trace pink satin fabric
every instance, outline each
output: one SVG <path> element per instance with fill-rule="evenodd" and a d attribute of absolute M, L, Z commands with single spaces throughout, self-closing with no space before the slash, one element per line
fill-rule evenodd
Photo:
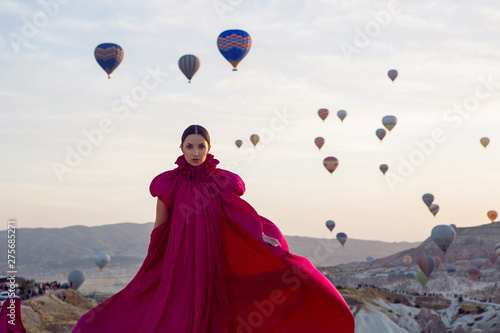
<path fill-rule="evenodd" d="M 198 167 L 190 166 L 181 155 L 176 162 L 179 167 L 156 176 L 150 186 L 150 192 L 172 210 L 171 218 L 152 231 L 147 256 L 137 275 L 124 289 L 82 316 L 73 332 L 77 333 L 132 332 L 151 333 L 155 332 L 182 333 L 316 333 L 329 332 L 352 333 L 355 327 L 352 313 L 342 297 L 331 283 L 307 259 L 290 253 L 285 239 L 279 229 L 272 222 L 261 216 L 241 197 L 246 188 L 240 177 L 231 172 L 216 168 L 218 161 L 209 154 L 206 161 Z M 273 247 L 262 240 L 262 233 L 279 240 L 281 247 Z"/>
<path fill-rule="evenodd" d="M 0 333 L 26 333 L 26 330 L 22 322 L 21 315 L 21 298 L 11 298 L 3 302 L 2 307 L 0 313 Z"/>

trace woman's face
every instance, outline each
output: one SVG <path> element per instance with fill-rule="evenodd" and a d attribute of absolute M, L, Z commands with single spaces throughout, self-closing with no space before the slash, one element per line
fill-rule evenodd
<path fill-rule="evenodd" d="M 181 147 L 181 149 L 187 162 L 193 166 L 198 166 L 205 162 L 208 153 L 210 150 L 210 146 L 203 136 L 198 134 L 190 134 L 185 138 L 184 142 Z"/>

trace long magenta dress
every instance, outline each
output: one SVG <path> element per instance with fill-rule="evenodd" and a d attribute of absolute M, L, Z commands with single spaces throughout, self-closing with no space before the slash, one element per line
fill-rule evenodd
<path fill-rule="evenodd" d="M 6 300 L 3 304 L 0 313 L 0 333 L 26 333 L 26 330 L 22 322 L 21 315 L 21 298 L 12 298 Z"/>
<path fill-rule="evenodd" d="M 177 168 L 160 174 L 154 178 L 150 186 L 150 192 L 168 207 L 172 207 L 172 214 L 168 221 L 153 229 L 146 258 L 138 273 L 125 288 L 82 316 L 72 332 L 90 333 L 129 332 L 152 333 L 160 332 L 177 333 L 287 333 L 330 332 L 353 333 L 355 327 L 352 313 L 342 297 L 331 283 L 307 259 L 290 253 L 285 239 L 280 231 L 272 222 L 261 216 L 247 202 L 240 198 L 246 189 L 240 177 L 229 171 L 216 168 L 218 161 L 209 153 L 206 160 L 201 166 L 194 167 L 187 163 L 183 155 L 176 160 Z M 279 240 L 281 246 L 273 247 L 262 240 L 262 233 Z"/>

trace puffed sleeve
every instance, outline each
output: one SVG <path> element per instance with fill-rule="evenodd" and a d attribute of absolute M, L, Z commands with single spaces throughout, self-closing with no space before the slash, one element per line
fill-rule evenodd
<path fill-rule="evenodd" d="M 169 170 L 158 175 L 153 179 L 151 183 L 149 188 L 150 192 L 153 197 L 157 197 L 168 207 L 172 207 L 174 202 L 176 183 L 177 178 L 174 170 Z"/>
<path fill-rule="evenodd" d="M 245 191 L 245 185 L 242 179 L 236 174 L 226 170 L 222 169 L 217 169 L 217 173 L 213 177 L 220 190 L 226 193 L 231 194 L 235 194 L 239 196 L 243 195 Z"/>

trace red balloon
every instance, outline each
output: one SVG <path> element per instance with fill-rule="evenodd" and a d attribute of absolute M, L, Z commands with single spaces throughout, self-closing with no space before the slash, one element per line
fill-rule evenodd
<path fill-rule="evenodd" d="M 327 170 L 332 174 L 338 166 L 339 162 L 337 158 L 330 156 L 331 157 L 326 157 L 323 162 L 324 165 Z"/>

